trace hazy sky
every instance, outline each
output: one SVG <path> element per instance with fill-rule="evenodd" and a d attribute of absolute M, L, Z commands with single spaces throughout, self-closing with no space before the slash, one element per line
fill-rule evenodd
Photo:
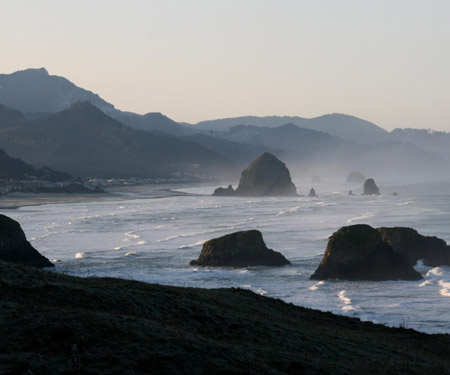
<path fill-rule="evenodd" d="M 30 67 L 44 67 L 52 74 L 64 76 L 76 84 L 97 93 L 120 109 L 142 113 L 159 111 L 178 121 L 194 122 L 208 119 L 246 115 L 294 115 L 309 117 L 335 112 L 350 114 L 372 121 L 387 129 L 398 127 L 434 128 L 450 131 L 450 0 L 444 0 L 339 0 L 238 0 L 120 1 L 2 0 L 0 6 L 0 73 L 8 73 Z"/>

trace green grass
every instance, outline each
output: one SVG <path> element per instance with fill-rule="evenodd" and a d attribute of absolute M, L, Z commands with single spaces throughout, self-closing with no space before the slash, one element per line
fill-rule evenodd
<path fill-rule="evenodd" d="M 385 374 L 450 374 L 450 335 L 430 335 L 403 328 L 392 328 L 291 305 L 278 300 L 259 296 L 249 291 L 237 289 L 214 289 L 184 288 L 154 285 L 133 281 L 103 278 L 78 278 L 0 262 L 0 374 L 14 373 L 51 374 L 72 374 L 69 365 L 72 344 L 78 344 L 81 360 L 81 374 Z"/>

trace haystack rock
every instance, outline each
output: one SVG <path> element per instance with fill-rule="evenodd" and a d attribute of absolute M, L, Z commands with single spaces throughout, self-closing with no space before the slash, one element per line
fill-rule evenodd
<path fill-rule="evenodd" d="M 378 195 L 380 194 L 379 189 L 375 182 L 371 177 L 364 182 L 363 189 L 363 195 Z"/>
<path fill-rule="evenodd" d="M 273 155 L 266 152 L 250 163 L 246 169 L 242 171 L 238 188 L 233 193 L 229 188 L 225 189 L 221 188 L 216 189 L 213 195 L 255 196 L 297 196 L 296 188 L 291 179 L 290 173 L 285 164 Z"/>
<path fill-rule="evenodd" d="M 421 235 L 414 229 L 406 227 L 395 227 L 389 228 L 383 227 L 377 229 L 381 235 L 382 239 L 390 245 L 394 250 L 402 255 L 408 260 L 411 265 L 415 265 L 419 259 L 423 259 L 423 263 L 428 266 L 434 267 L 446 265 L 446 266 L 450 266 L 450 250 L 445 241 L 437 237 L 425 236 Z"/>
<path fill-rule="evenodd" d="M 8 217 L 0 214 L 0 260 L 22 264 L 41 268 L 54 266 L 47 258 L 43 256 L 35 249 L 31 245 L 26 239 L 25 235 L 19 223 Z"/>
<path fill-rule="evenodd" d="M 314 188 L 311 188 L 309 193 L 308 196 L 309 197 L 318 197 L 316 193 Z"/>
<path fill-rule="evenodd" d="M 311 279 L 317 279 L 368 280 L 374 281 L 393 280 L 418 280 L 422 278 L 420 274 L 414 270 L 412 266 L 402 255 L 395 251 L 387 242 L 383 241 L 379 232 L 375 229 L 367 225 L 359 224 L 341 228 L 330 237 L 323 259 Z"/>
<path fill-rule="evenodd" d="M 273 250 L 267 248 L 264 242 L 261 232 L 254 230 L 244 231 L 232 233 L 221 237 L 210 240 L 204 243 L 199 259 L 190 261 L 190 266 L 214 266 L 243 267 L 260 265 L 267 266 L 282 266 L 290 263 L 282 254 Z"/>
<path fill-rule="evenodd" d="M 285 164 L 273 155 L 266 152 L 256 159 L 242 172 L 238 188 L 236 190 L 236 194 L 242 196 L 297 196 L 296 188 L 291 179 L 290 173 Z"/>
<path fill-rule="evenodd" d="M 364 175 L 361 172 L 353 171 L 349 173 L 349 174 L 346 181 L 349 183 L 363 183 L 366 179 Z"/>

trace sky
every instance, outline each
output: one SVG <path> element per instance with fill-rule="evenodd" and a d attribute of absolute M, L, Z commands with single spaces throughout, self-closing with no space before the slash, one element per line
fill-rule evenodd
<path fill-rule="evenodd" d="M 249 115 L 283 115 L 313 117 L 329 113 L 345 113 L 369 120 L 388 130 L 398 127 L 427 128 L 450 131 L 449 108 L 450 104 L 450 1 L 446 0 L 224 0 L 130 0 L 126 1 L 82 0 L 2 0 L 0 10 L 0 73 L 11 73 L 18 70 L 44 67 L 53 75 L 64 76 L 79 86 L 96 93 L 119 109 L 140 113 L 161 112 L 175 120 L 194 123 L 202 120 Z"/>

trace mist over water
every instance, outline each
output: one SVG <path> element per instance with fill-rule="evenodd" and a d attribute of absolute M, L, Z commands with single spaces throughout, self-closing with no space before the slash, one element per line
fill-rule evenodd
<path fill-rule="evenodd" d="M 332 181 L 312 185 L 309 181 L 296 180 L 298 192 L 305 195 L 313 185 L 319 197 L 263 198 L 212 197 L 213 186 L 186 185 L 174 187 L 171 194 L 167 194 L 166 187 L 149 187 L 89 202 L 42 205 L 11 210 L 7 214 L 20 223 L 32 245 L 56 264 L 56 271 L 82 276 L 110 276 L 171 285 L 213 288 L 224 287 L 248 288 L 260 294 L 279 298 L 296 304 L 394 326 L 400 325 L 431 333 L 450 333 L 450 269 L 446 267 L 426 267 L 419 263 L 416 267 L 425 279 L 416 281 L 360 282 L 336 281 L 314 281 L 308 280 L 322 258 L 329 236 L 342 226 L 364 223 L 374 226 L 410 226 L 424 235 L 434 235 L 450 242 L 450 182 L 436 182 L 416 183 L 397 181 L 377 181 L 382 196 L 361 196 L 361 186 Z M 260 230 L 268 247 L 281 252 L 293 265 L 282 267 L 251 267 L 243 269 L 189 267 L 189 261 L 197 258 L 205 241 L 231 232 L 250 229 Z M 358 195 L 348 196 L 349 189 Z M 173 190 L 187 194 L 173 194 Z"/>

